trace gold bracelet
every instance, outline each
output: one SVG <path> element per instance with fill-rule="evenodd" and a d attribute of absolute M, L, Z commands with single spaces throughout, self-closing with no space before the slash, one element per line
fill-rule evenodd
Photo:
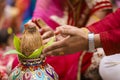
<path fill-rule="evenodd" d="M 93 18 L 98 21 L 99 20 L 101 19 L 96 16 L 97 15 L 92 15 Z"/>

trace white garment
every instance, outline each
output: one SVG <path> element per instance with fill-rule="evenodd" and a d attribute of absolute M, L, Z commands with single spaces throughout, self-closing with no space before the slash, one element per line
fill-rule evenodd
<path fill-rule="evenodd" d="M 120 80 L 120 54 L 114 54 L 116 55 L 106 56 L 102 59 L 100 63 L 99 72 L 103 80 Z"/>

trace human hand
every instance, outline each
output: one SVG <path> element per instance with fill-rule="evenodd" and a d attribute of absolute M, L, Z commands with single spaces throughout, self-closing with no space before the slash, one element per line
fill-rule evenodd
<path fill-rule="evenodd" d="M 34 22 L 39 28 L 40 33 L 41 33 L 44 44 L 48 42 L 51 37 L 54 36 L 54 32 L 43 20 L 39 19 L 33 19 L 32 22 Z"/>
<path fill-rule="evenodd" d="M 59 55 L 60 52 L 68 53 L 72 53 L 84 50 L 87 50 L 88 48 L 88 34 L 85 33 L 82 29 L 75 27 L 67 25 L 66 26 L 62 26 L 58 27 L 55 33 L 57 34 L 66 35 L 66 37 L 65 37 L 61 40 L 59 40 L 55 42 L 50 46 L 44 49 L 43 52 L 44 54 L 49 55 Z"/>
<path fill-rule="evenodd" d="M 42 34 L 43 43 L 46 44 L 51 38 L 52 37 L 54 36 L 54 31 L 48 26 L 45 27 L 40 29 L 40 33 Z"/>

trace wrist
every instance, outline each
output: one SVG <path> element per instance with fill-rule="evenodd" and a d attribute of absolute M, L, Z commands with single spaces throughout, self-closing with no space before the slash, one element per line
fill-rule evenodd
<path fill-rule="evenodd" d="M 99 34 L 95 34 L 94 38 L 95 44 L 95 48 L 101 47 L 102 45 L 101 46 L 100 35 Z"/>
<path fill-rule="evenodd" d="M 94 33 L 89 33 L 88 36 L 88 52 L 95 52 L 96 51 L 95 46 L 95 37 Z"/>
<path fill-rule="evenodd" d="M 87 34 L 91 32 L 86 28 L 81 28 L 81 30 L 82 30 Z"/>

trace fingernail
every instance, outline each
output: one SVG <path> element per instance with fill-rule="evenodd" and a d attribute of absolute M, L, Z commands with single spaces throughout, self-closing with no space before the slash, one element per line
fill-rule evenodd
<path fill-rule="evenodd" d="M 54 32 L 55 35 L 56 33 L 56 35 L 60 33 L 61 32 L 57 30 L 57 31 Z"/>
<path fill-rule="evenodd" d="M 45 50 L 41 51 L 44 53 L 42 54 L 45 54 Z"/>
<path fill-rule="evenodd" d="M 42 32 L 42 30 L 40 29 L 37 31 Z"/>
<path fill-rule="evenodd" d="M 42 20 L 38 19 L 37 19 L 38 22 Z"/>
<path fill-rule="evenodd" d="M 46 56 L 43 54 L 39 57 L 44 58 Z"/>
<path fill-rule="evenodd" d="M 50 52 L 45 53 L 48 55 L 52 55 L 52 53 Z"/>
<path fill-rule="evenodd" d="M 35 22 L 35 19 L 32 19 L 32 22 Z"/>

